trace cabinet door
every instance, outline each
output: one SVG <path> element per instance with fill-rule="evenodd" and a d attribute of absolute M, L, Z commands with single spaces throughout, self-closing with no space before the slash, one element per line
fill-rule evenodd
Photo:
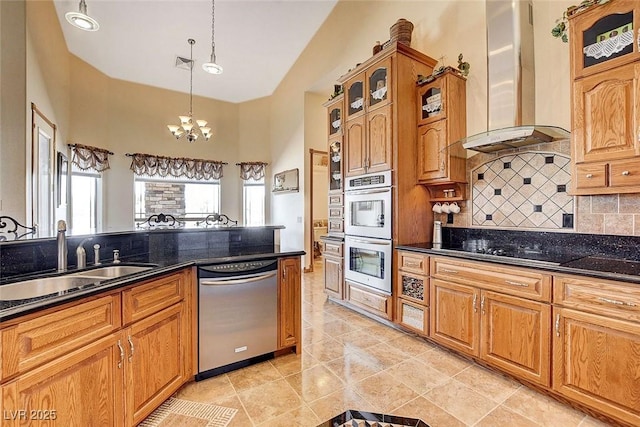
<path fill-rule="evenodd" d="M 481 298 L 481 358 L 495 366 L 526 380 L 545 386 L 550 386 L 550 370 L 551 356 L 550 352 L 551 336 L 551 305 L 488 291 L 482 291 Z"/>
<path fill-rule="evenodd" d="M 418 127 L 418 154 L 417 177 L 419 182 L 426 182 L 441 179 L 447 177 L 447 160 L 446 149 L 447 145 L 446 128 L 446 121 L 442 120 L 430 124 Z"/>
<path fill-rule="evenodd" d="M 345 119 L 348 121 L 364 114 L 365 108 L 365 73 L 360 73 L 344 83 L 345 91 Z"/>
<path fill-rule="evenodd" d="M 365 140 L 365 119 L 361 116 L 346 123 L 344 138 L 345 148 L 344 153 L 345 157 L 344 162 L 345 176 L 351 176 L 360 175 L 366 173 L 365 168 L 366 151 Z"/>
<path fill-rule="evenodd" d="M 3 426 L 32 425 L 46 425 L 66 427 L 105 426 L 117 426 L 124 424 L 123 394 L 123 363 L 118 345 L 121 333 L 107 336 L 29 372 L 2 386 L 2 394 Z"/>
<path fill-rule="evenodd" d="M 640 425 L 639 371 L 640 357 L 640 325 L 625 321 L 611 319 L 568 309 L 554 308 L 555 329 L 553 347 L 553 389 L 566 397 L 589 406 L 631 425 Z"/>
<path fill-rule="evenodd" d="M 296 353 L 301 353 L 301 288 L 300 265 L 300 259 L 296 257 L 280 259 L 279 264 L 278 303 L 278 340 L 280 349 L 293 346 L 296 346 Z"/>
<path fill-rule="evenodd" d="M 391 104 L 367 113 L 366 138 L 367 154 L 365 163 L 366 167 L 366 173 L 371 173 L 389 170 L 392 168 L 392 131 Z"/>
<path fill-rule="evenodd" d="M 448 73 L 442 78 L 436 79 L 432 82 L 418 88 L 418 125 L 428 124 L 446 118 L 446 107 L 448 107 L 446 85 Z"/>
<path fill-rule="evenodd" d="M 574 119 L 572 136 L 575 149 L 575 163 L 627 158 L 640 155 L 640 138 L 638 126 L 640 119 L 640 64 L 629 64 L 614 70 L 606 71 L 585 78 L 574 83 Z"/>
<path fill-rule="evenodd" d="M 324 256 L 324 282 L 325 292 L 331 296 L 338 299 L 342 299 L 343 291 L 343 258 L 337 258 Z"/>
<path fill-rule="evenodd" d="M 433 340 L 451 348 L 473 356 L 479 356 L 479 328 L 480 314 L 478 309 L 480 291 L 473 287 L 455 284 L 432 278 L 430 285 L 430 299 L 431 303 L 430 316 L 430 336 Z"/>
<path fill-rule="evenodd" d="M 329 140 L 328 148 L 329 158 L 329 165 L 328 169 L 329 177 L 329 192 L 336 192 L 341 191 L 343 187 L 342 154 L 342 136 L 335 136 Z"/>
<path fill-rule="evenodd" d="M 188 343 L 186 336 L 188 332 L 185 314 L 183 310 L 184 304 L 179 303 L 135 323 L 123 332 L 124 336 L 122 343 L 125 348 L 126 382 L 127 386 L 125 392 L 127 405 L 127 425 L 135 425 L 140 422 L 181 386 L 187 380 L 185 368 Z"/>
<path fill-rule="evenodd" d="M 367 110 L 370 111 L 374 109 L 388 104 L 392 98 L 391 69 L 392 57 L 388 57 L 366 70 Z"/>

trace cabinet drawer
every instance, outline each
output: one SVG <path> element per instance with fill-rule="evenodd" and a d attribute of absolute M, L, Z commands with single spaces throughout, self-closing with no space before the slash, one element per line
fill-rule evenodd
<path fill-rule="evenodd" d="M 123 321 L 126 324 L 139 320 L 170 306 L 182 300 L 184 296 L 185 278 L 184 274 L 179 273 L 156 279 L 149 283 L 136 286 L 123 292 Z"/>
<path fill-rule="evenodd" d="M 403 326 L 426 336 L 429 332 L 429 315 L 428 308 L 400 298 L 397 300 L 398 314 L 397 322 Z"/>
<path fill-rule="evenodd" d="M 553 302 L 565 307 L 621 318 L 625 320 L 640 321 L 640 285 L 582 277 L 568 276 L 554 276 L 554 289 Z"/>
<path fill-rule="evenodd" d="M 334 243 L 325 241 L 323 244 L 324 244 L 323 255 L 328 256 L 338 257 L 342 257 L 343 255 L 343 243 Z"/>
<path fill-rule="evenodd" d="M 330 206 L 328 210 L 328 213 L 329 219 L 336 219 L 341 220 L 343 217 L 343 207 L 341 206 Z"/>
<path fill-rule="evenodd" d="M 599 163 L 595 164 L 582 164 L 576 165 L 575 184 L 576 189 L 596 188 L 605 187 L 607 186 L 607 165 L 604 163 Z"/>
<path fill-rule="evenodd" d="M 345 299 L 352 304 L 387 319 L 391 319 L 392 315 L 391 304 L 391 296 L 374 291 L 361 286 L 349 281 L 345 281 L 346 289 Z"/>
<path fill-rule="evenodd" d="M 551 275 L 543 274 L 533 270 L 488 263 L 463 261 L 446 258 L 431 257 L 431 276 L 449 281 L 491 290 L 535 300 L 549 302 L 551 301 Z"/>
<path fill-rule="evenodd" d="M 404 271 L 420 274 L 429 275 L 429 256 L 411 252 L 398 251 L 398 269 Z"/>
<path fill-rule="evenodd" d="M 640 159 L 613 161 L 609 165 L 610 173 L 610 186 L 613 187 L 636 186 L 640 186 Z"/>
<path fill-rule="evenodd" d="M 344 231 L 344 221 L 341 219 L 331 219 L 331 217 L 328 221 L 328 231 L 330 232 L 339 233 L 343 233 Z"/>
<path fill-rule="evenodd" d="M 429 280 L 427 276 L 420 275 L 409 273 L 402 271 L 398 271 L 396 285 L 396 296 L 410 300 L 418 304 L 428 306 L 429 304 Z"/>
<path fill-rule="evenodd" d="M 79 348 L 120 328 L 121 324 L 121 302 L 119 292 L 82 303 L 77 303 L 73 306 L 60 309 L 14 325 L 0 331 L 2 347 L 1 359 L 2 363 L 0 378 L 3 380 L 17 373 L 21 373 L 50 361 L 62 355 Z"/>
<path fill-rule="evenodd" d="M 335 205 L 342 206 L 343 204 L 343 194 L 329 194 L 328 199 L 328 204 L 331 206 Z"/>

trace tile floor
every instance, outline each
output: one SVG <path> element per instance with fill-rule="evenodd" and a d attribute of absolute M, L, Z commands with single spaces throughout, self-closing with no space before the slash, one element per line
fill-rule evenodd
<path fill-rule="evenodd" d="M 229 427 L 278 426 L 313 427 L 348 409 L 391 414 L 422 419 L 431 426 L 495 426 L 596 427 L 604 424 L 513 381 L 445 351 L 419 338 L 384 325 L 327 300 L 323 290 L 322 264 L 316 263 L 314 272 L 303 274 L 303 355 L 297 356 L 292 354 L 206 380 L 185 385 L 177 394 L 178 398 L 239 409 Z"/>

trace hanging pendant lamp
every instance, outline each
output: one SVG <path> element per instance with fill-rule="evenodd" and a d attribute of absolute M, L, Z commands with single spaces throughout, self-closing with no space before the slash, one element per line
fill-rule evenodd
<path fill-rule="evenodd" d="M 212 51 L 211 53 L 210 62 L 205 63 L 201 66 L 207 73 L 214 74 L 222 74 L 223 70 L 222 66 L 221 66 L 216 63 L 215 44 L 215 37 L 214 39 L 215 31 L 215 0 L 212 0 L 212 13 L 211 36 L 211 45 Z"/>
<path fill-rule="evenodd" d="M 67 12 L 65 15 L 67 21 L 72 25 L 82 30 L 87 31 L 96 31 L 100 28 L 98 22 L 87 14 L 87 6 L 85 0 L 80 0 L 78 12 Z"/>

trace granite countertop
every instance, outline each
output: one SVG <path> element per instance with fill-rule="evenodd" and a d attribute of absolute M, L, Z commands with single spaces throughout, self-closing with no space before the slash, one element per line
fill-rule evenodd
<path fill-rule="evenodd" d="M 444 245 L 442 249 L 434 249 L 430 242 L 394 246 L 396 249 L 456 258 L 532 268 L 549 272 L 571 274 L 640 284 L 640 261 L 629 259 L 620 258 L 610 254 L 583 254 L 571 251 L 570 246 L 544 252 L 532 251 L 528 253 L 521 253 L 516 256 L 509 256 L 493 255 L 469 251 L 461 247 L 449 247 Z"/>
<path fill-rule="evenodd" d="M 83 287 L 70 289 L 61 293 L 57 293 L 24 300 L 0 301 L 0 322 L 5 321 L 32 312 L 91 295 L 129 285 L 129 284 L 179 270 L 186 267 L 258 260 L 263 259 L 305 255 L 305 251 L 282 251 L 277 247 L 262 248 L 257 246 L 249 249 L 243 249 L 222 253 L 213 249 L 185 250 L 148 263 L 149 259 L 139 260 L 131 258 L 118 264 L 104 263 L 98 267 L 106 267 L 115 265 L 124 266 L 131 265 L 152 267 L 148 270 L 118 278 L 106 279 Z M 64 273 L 59 273 L 50 271 L 38 272 L 34 274 L 13 277 L 0 281 L 0 293 L 3 285 L 38 278 L 54 277 L 70 273 L 76 273 L 84 270 L 71 269 Z M 89 265 L 87 271 L 96 267 Z"/>

